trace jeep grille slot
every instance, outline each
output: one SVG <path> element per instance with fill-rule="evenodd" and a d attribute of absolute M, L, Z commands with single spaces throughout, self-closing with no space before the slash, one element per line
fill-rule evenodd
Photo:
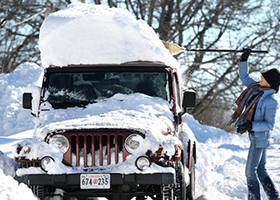
<path fill-rule="evenodd" d="M 32 161 L 34 162 L 30 161 L 23 161 L 25 162 L 20 162 L 20 167 L 23 168 L 35 167 L 39 167 L 39 162 L 37 161 Z"/>
<path fill-rule="evenodd" d="M 96 166 L 102 166 L 116 164 L 124 161 L 129 153 L 124 147 L 124 143 L 126 138 L 133 133 L 125 132 L 100 132 L 94 133 L 87 132 L 83 133 L 77 133 L 65 134 L 65 135 L 69 141 L 70 146 L 68 151 L 64 154 L 64 162 L 66 165 L 73 166 L 91 167 Z"/>

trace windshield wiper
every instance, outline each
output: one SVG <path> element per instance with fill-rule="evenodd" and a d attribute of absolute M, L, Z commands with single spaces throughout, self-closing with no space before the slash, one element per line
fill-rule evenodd
<path fill-rule="evenodd" d="M 95 102 L 81 101 L 67 101 L 63 100 L 65 101 L 61 100 L 57 101 L 58 100 L 52 100 L 48 102 L 55 108 L 61 108 L 74 107 L 76 106 L 85 108 L 88 104 L 93 103 Z"/>

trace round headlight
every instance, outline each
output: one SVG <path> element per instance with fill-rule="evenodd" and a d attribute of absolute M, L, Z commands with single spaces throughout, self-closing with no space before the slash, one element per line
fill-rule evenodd
<path fill-rule="evenodd" d="M 143 138 L 139 135 L 135 134 L 131 134 L 133 135 L 128 136 L 125 142 L 125 146 L 127 150 L 131 153 L 134 150 L 138 148 L 141 144 L 143 140 Z"/>
<path fill-rule="evenodd" d="M 49 143 L 52 144 L 56 144 L 63 153 L 67 152 L 67 151 L 69 147 L 69 143 L 66 137 L 62 135 L 54 135 L 54 136 L 50 138 Z"/>
<path fill-rule="evenodd" d="M 136 167 L 140 170 L 142 171 L 143 170 L 151 165 L 151 162 L 149 158 L 145 156 L 141 156 L 139 157 L 138 157 L 135 163 Z"/>
<path fill-rule="evenodd" d="M 43 171 L 47 172 L 48 170 L 49 163 L 50 164 L 55 162 L 53 158 L 49 156 L 46 156 L 42 158 L 40 162 L 40 166 Z"/>

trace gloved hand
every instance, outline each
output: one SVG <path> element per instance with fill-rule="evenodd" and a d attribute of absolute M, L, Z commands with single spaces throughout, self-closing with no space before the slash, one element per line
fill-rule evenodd
<path fill-rule="evenodd" d="M 252 131 L 252 122 L 250 121 L 247 122 L 241 125 L 238 125 L 237 130 L 238 133 L 242 134 L 247 131 Z"/>
<path fill-rule="evenodd" d="M 240 61 L 241 62 L 247 61 L 249 56 L 251 52 L 251 49 L 249 48 L 243 48 L 243 52 L 241 56 Z"/>

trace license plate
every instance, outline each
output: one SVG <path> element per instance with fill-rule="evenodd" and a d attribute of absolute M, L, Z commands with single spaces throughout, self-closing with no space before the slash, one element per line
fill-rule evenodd
<path fill-rule="evenodd" d="M 80 188 L 83 189 L 110 189 L 110 174 L 81 174 L 80 177 Z"/>

